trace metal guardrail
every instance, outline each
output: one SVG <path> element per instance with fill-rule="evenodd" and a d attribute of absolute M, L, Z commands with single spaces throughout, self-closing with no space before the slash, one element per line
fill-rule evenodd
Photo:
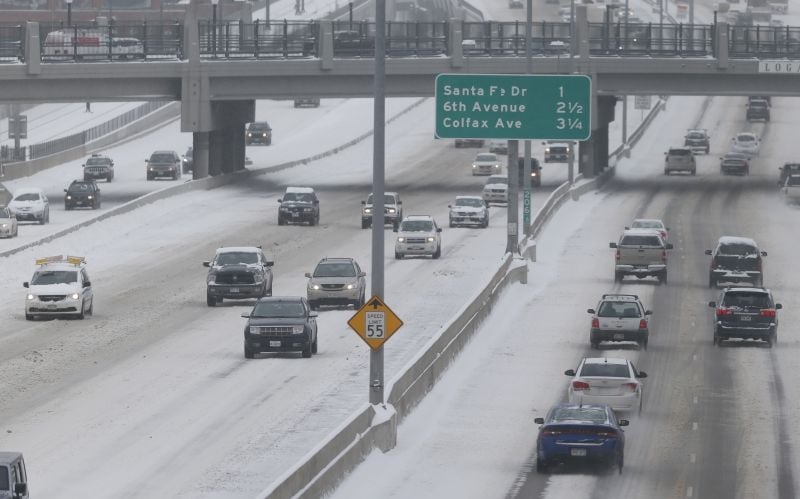
<path fill-rule="evenodd" d="M 180 23 L 136 23 L 126 22 L 100 26 L 89 23 L 67 26 L 63 24 L 41 24 L 39 35 L 43 62 L 184 59 L 184 26 Z M 198 23 L 201 57 L 225 59 L 286 59 L 319 57 L 320 21 L 301 21 L 281 20 L 266 22 L 225 21 L 214 24 L 204 20 Z M 715 57 L 715 24 L 704 25 L 608 22 L 604 23 L 589 23 L 589 53 L 593 56 Z M 800 58 L 800 27 L 778 26 L 736 26 L 728 26 L 728 53 L 730 58 Z M 386 26 L 386 57 L 412 57 L 449 56 L 450 22 L 389 22 Z M 470 57 L 519 57 L 525 55 L 525 22 L 463 22 L 463 54 Z M 375 24 L 370 22 L 333 21 L 334 57 L 374 57 Z M 570 22 L 533 22 L 531 46 L 534 56 L 569 56 L 572 34 Z M 25 26 L 0 24 L 0 62 L 24 60 Z"/>

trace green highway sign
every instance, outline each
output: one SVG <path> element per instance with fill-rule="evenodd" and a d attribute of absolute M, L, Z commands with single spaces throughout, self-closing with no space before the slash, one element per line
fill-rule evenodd
<path fill-rule="evenodd" d="M 463 138 L 517 140 L 533 139 L 548 140 L 587 140 L 591 134 L 591 79 L 584 75 L 500 75 L 478 74 L 439 74 L 436 79 L 436 128 L 435 133 L 437 138 Z"/>

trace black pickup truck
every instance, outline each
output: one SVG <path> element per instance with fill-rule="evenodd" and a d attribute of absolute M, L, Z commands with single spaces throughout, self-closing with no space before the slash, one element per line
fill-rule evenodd
<path fill-rule="evenodd" d="M 753 239 L 741 237 L 721 236 L 714 250 L 705 250 L 706 254 L 712 256 L 709 272 L 709 287 L 715 287 L 721 282 L 735 283 L 746 282 L 758 287 L 763 286 L 763 264 L 762 257 L 767 257 L 767 252 L 759 250 L 757 243 Z"/>

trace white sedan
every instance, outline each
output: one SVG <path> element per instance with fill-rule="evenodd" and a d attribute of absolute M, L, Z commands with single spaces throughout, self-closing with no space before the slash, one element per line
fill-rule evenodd
<path fill-rule="evenodd" d="M 472 164 L 472 175 L 493 175 L 501 172 L 501 163 L 496 154 L 494 153 L 478 153 Z"/>
<path fill-rule="evenodd" d="M 661 235 L 662 239 L 666 242 L 667 241 L 669 228 L 665 226 L 664 222 L 659 219 L 634 219 L 630 227 L 625 227 L 626 230 L 631 229 L 652 229 L 656 231 Z"/>
<path fill-rule="evenodd" d="M 488 178 L 483 190 L 482 197 L 488 207 L 492 203 L 508 203 L 508 175 L 492 175 Z"/>
<path fill-rule="evenodd" d="M 748 132 L 743 132 L 736 135 L 732 140 L 733 145 L 732 147 L 732 151 L 754 156 L 760 154 L 760 142 L 758 138 L 755 134 Z"/>
<path fill-rule="evenodd" d="M 648 377 L 645 372 L 637 370 L 631 361 L 623 358 L 584 358 L 580 363 L 577 369 L 565 371 L 565 375 L 574 377 L 568 388 L 568 399 L 571 404 L 606 404 L 616 411 L 630 411 L 637 410 L 641 412 L 643 400 L 643 386 L 639 379 Z"/>
<path fill-rule="evenodd" d="M 0 208 L 0 237 L 6 237 L 8 238 L 18 236 L 18 226 L 16 218 L 7 207 Z"/>

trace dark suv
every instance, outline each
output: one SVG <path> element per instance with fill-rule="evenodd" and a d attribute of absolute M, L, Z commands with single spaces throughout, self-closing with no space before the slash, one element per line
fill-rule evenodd
<path fill-rule="evenodd" d="M 114 177 L 114 162 L 109 157 L 99 154 L 92 154 L 90 158 L 82 165 L 83 169 L 83 176 L 84 180 L 99 179 L 104 179 L 108 182 L 112 181 Z"/>
<path fill-rule="evenodd" d="M 721 293 L 718 301 L 709 301 L 708 306 L 715 309 L 713 344 L 720 345 L 722 341 L 730 338 L 757 339 L 765 341 L 770 348 L 777 340 L 778 319 L 777 310 L 782 308 L 781 303 L 776 304 L 770 290 L 762 288 L 726 288 Z"/>
<path fill-rule="evenodd" d="M 85 207 L 97 209 L 101 207 L 100 189 L 94 180 L 74 180 L 67 189 L 64 190 L 65 194 L 64 203 L 65 201 L 65 210 L 71 210 L 76 207 Z"/>
<path fill-rule="evenodd" d="M 766 122 L 770 122 L 770 108 L 768 102 L 763 99 L 750 99 L 749 103 L 747 104 L 746 119 L 749 122 L 758 120 L 762 120 Z"/>
<path fill-rule="evenodd" d="M 271 268 L 275 262 L 267 259 L 260 247 L 224 247 L 216 250 L 215 258 L 211 261 L 204 261 L 202 266 L 209 267 L 207 278 L 207 306 L 212 307 L 226 299 L 237 299 L 258 298 L 272 295 L 272 289 L 273 277 Z"/>
<path fill-rule="evenodd" d="M 256 353 L 267 352 L 282 352 L 301 351 L 304 358 L 309 358 L 318 351 L 316 312 L 312 311 L 306 299 L 302 297 L 274 297 L 260 298 L 251 312 L 241 314 L 248 319 L 244 329 L 244 356 L 248 359 L 254 358 Z"/>
<path fill-rule="evenodd" d="M 163 150 L 161 151 L 156 151 L 151 154 L 150 158 L 145 160 L 147 164 L 147 180 L 152 180 L 158 177 L 169 177 L 175 180 L 181 177 L 181 159 L 175 150 Z"/>
<path fill-rule="evenodd" d="M 684 146 L 696 153 L 703 152 L 708 155 L 710 148 L 710 138 L 706 129 L 689 129 L 684 139 Z"/>
<path fill-rule="evenodd" d="M 721 282 L 731 282 L 735 283 L 748 282 L 755 286 L 763 286 L 763 266 L 762 257 L 767 257 L 767 252 L 759 250 L 757 243 L 753 239 L 740 237 L 721 236 L 714 250 L 706 250 L 705 253 L 712 256 L 709 273 L 709 287 L 715 287 Z"/>
<path fill-rule="evenodd" d="M 538 160 L 538 159 L 531 157 L 531 187 L 541 187 L 541 172 L 542 168 Z M 524 157 L 518 157 L 518 175 L 520 190 L 524 185 Z"/>
<path fill-rule="evenodd" d="M 248 125 L 245 137 L 246 145 L 258 144 L 267 145 L 271 145 L 272 137 L 272 130 L 270 126 L 267 122 L 253 122 Z"/>
<path fill-rule="evenodd" d="M 779 169 L 780 173 L 778 181 L 778 185 L 782 188 L 785 184 L 786 178 L 793 175 L 800 175 L 800 163 L 786 163 L 781 167 Z"/>
<path fill-rule="evenodd" d="M 313 189 L 308 187 L 287 187 L 286 191 L 283 197 L 277 200 L 280 204 L 278 215 L 278 225 L 285 225 L 288 223 L 307 223 L 312 226 L 319 224 L 320 215 L 319 208 L 319 201 Z"/>

